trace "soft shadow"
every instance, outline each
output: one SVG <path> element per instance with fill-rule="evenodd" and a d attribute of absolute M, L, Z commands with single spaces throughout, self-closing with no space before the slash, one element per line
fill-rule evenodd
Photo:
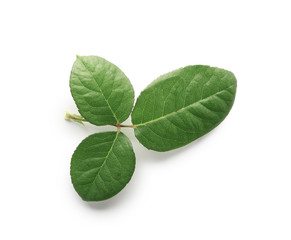
<path fill-rule="evenodd" d="M 103 210 L 114 209 L 112 208 L 117 207 L 120 205 L 124 202 L 128 200 L 134 193 L 134 183 L 132 184 L 130 180 L 130 183 L 116 195 L 109 199 L 97 202 L 87 202 L 80 199 L 84 205 L 86 207 L 96 210 Z"/>
<path fill-rule="evenodd" d="M 191 151 L 195 151 L 195 149 L 205 141 L 205 138 L 207 138 L 216 130 L 214 130 L 209 133 L 186 145 L 187 146 L 180 147 L 180 148 L 165 152 L 159 152 L 147 149 L 134 137 L 135 138 L 130 138 L 133 144 L 134 150 L 136 154 L 136 158 L 141 160 L 142 161 L 158 162 L 174 160 L 175 159 L 180 160 L 180 159 L 176 157 L 187 152 Z"/>
<path fill-rule="evenodd" d="M 68 126 L 79 133 L 86 135 L 90 135 L 96 133 L 112 131 L 116 131 L 116 127 L 108 125 L 104 126 L 97 126 L 87 122 L 84 122 L 84 125 L 82 125 L 76 122 L 74 122 L 70 120 L 64 120 L 67 121 Z"/>

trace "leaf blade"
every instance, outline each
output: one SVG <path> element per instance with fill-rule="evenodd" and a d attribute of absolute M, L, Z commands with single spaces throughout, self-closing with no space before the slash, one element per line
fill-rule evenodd
<path fill-rule="evenodd" d="M 115 65 L 100 57 L 94 56 L 77 56 L 77 58 L 73 65 L 70 78 L 70 85 L 71 93 L 81 115 L 88 121 L 97 126 L 121 123 L 128 118 L 133 106 L 134 96 L 133 88 L 129 80 L 123 72 Z"/>
<path fill-rule="evenodd" d="M 119 132 L 108 132 L 93 134 L 82 141 L 73 154 L 71 162 L 71 177 L 74 188 L 83 200 L 88 201 L 99 201 L 107 199 L 115 195 L 123 189 L 131 179 L 135 166 L 135 156 L 129 139 L 122 133 L 118 131 Z"/>
<path fill-rule="evenodd" d="M 222 122 L 229 112 L 233 104 L 236 91 L 236 79 L 232 73 L 222 69 L 199 65 L 185 67 L 163 75 L 151 83 L 140 95 L 134 108 L 132 115 L 132 121 L 135 126 L 135 135 L 142 144 L 149 149 L 160 151 L 167 151 L 184 146 L 207 133 L 213 129 Z M 162 110 L 150 113 L 151 105 L 153 110 L 158 108 Z M 157 104 L 158 99 L 162 99 L 162 104 Z"/>

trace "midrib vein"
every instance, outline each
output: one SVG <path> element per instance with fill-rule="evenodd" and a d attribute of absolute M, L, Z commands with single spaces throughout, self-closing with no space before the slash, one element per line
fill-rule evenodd
<path fill-rule="evenodd" d="M 98 83 L 97 78 L 96 80 L 93 74 L 82 60 L 83 59 L 79 58 L 81 63 L 84 65 L 85 69 L 89 72 L 96 83 L 98 87 L 99 88 L 101 93 L 105 100 L 108 106 L 114 117 L 117 122 L 118 125 L 119 123 L 119 121 L 116 116 L 110 105 L 108 101 L 103 93 L 102 89 L 101 88 Z"/>
<path fill-rule="evenodd" d="M 206 98 L 201 99 L 198 101 L 188 105 L 174 112 L 172 112 L 170 113 L 155 119 L 151 120 L 150 121 L 138 124 L 135 124 L 134 127 L 136 127 L 146 125 L 150 123 L 152 123 L 165 118 L 178 113 L 179 112 L 189 107 L 193 107 L 192 106 L 200 103 L 220 93 L 227 90 L 228 89 L 236 85 L 234 84 L 220 91 L 215 93 L 216 94 L 211 95 Z"/>
<path fill-rule="evenodd" d="M 116 134 L 116 135 L 112 143 L 111 147 L 108 152 L 104 160 L 104 161 L 100 167 L 97 173 L 96 172 L 96 176 L 92 182 L 91 185 L 95 182 L 99 174 L 106 162 L 109 156 L 112 151 L 114 145 L 120 132 L 121 131 L 117 131 Z"/>

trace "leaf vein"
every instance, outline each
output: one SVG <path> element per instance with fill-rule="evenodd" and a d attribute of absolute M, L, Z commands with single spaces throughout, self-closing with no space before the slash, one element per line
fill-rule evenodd
<path fill-rule="evenodd" d="M 102 90 L 101 87 L 100 87 L 98 82 L 97 79 L 96 80 L 93 74 L 82 60 L 83 59 L 79 58 L 80 60 L 80 61 L 86 69 L 89 72 L 96 83 L 98 87 L 100 90 L 100 91 L 106 102 L 113 115 L 117 122 L 118 125 L 119 122 L 116 116 L 109 103 Z"/>
<path fill-rule="evenodd" d="M 203 101 L 205 101 L 222 92 L 227 91 L 229 91 L 227 90 L 235 85 L 236 84 L 234 84 L 230 86 L 218 92 L 217 92 L 214 94 L 203 99 L 201 99 L 198 101 L 188 105 L 182 108 L 177 111 L 175 111 L 160 117 L 147 122 L 136 124 L 135 127 L 143 126 L 157 121 L 170 116 L 176 114 L 177 114 L 178 111 L 181 111 L 189 107 L 193 107 L 193 105 L 200 104 L 205 107 L 205 106 L 200 103 Z M 215 112 L 215 111 L 208 109 L 211 111 Z"/>
<path fill-rule="evenodd" d="M 112 151 L 114 145 L 118 137 L 119 133 L 119 130 L 116 134 L 115 138 L 112 143 L 112 145 L 108 152 L 108 153 L 105 158 L 103 163 L 100 167 L 99 171 L 96 174 L 96 176 L 92 182 L 91 185 L 91 187 L 93 183 L 94 184 L 96 185 L 96 183 L 95 183 L 98 176 L 104 181 L 101 176 L 100 173 L 100 172 L 104 166 L 109 156 Z M 88 192 L 89 194 L 89 191 Z"/>

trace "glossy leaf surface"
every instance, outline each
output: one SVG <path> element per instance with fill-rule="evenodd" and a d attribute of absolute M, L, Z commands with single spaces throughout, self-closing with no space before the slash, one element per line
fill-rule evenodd
<path fill-rule="evenodd" d="M 86 120 L 96 125 L 105 125 L 122 123 L 123 121 L 127 119 L 132 109 L 134 98 L 134 93 L 133 88 L 130 82 L 123 72 L 115 65 L 100 57 L 96 56 L 78 56 L 72 68 L 70 79 L 70 84 L 71 92 L 80 113 Z"/>
<path fill-rule="evenodd" d="M 236 77 L 230 72 L 222 69 L 206 66 L 196 65 L 198 66 L 188 66 L 163 75 L 157 79 L 144 90 L 139 96 L 132 114 L 132 121 L 135 126 L 135 135 L 142 144 L 149 149 L 160 151 L 166 151 L 181 147 L 204 135 L 213 129 L 222 122 L 229 112 L 233 104 L 236 91 Z"/>
<path fill-rule="evenodd" d="M 75 189 L 83 200 L 90 201 L 98 201 L 107 199 L 113 196 L 122 190 L 130 180 L 135 168 L 135 156 L 129 139 L 122 132 L 105 132 L 91 135 L 82 141 L 73 154 L 71 162 L 71 177 L 73 185 Z"/>

